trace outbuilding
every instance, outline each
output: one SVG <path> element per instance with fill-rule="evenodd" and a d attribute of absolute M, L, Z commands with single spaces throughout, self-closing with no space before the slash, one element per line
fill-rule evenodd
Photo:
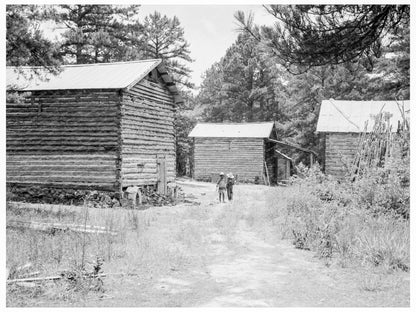
<path fill-rule="evenodd" d="M 140 188 L 146 186 L 154 186 L 162 193 L 166 193 L 167 184 L 175 179 L 175 138 L 173 125 L 175 105 L 183 101 L 160 59 L 140 61 L 63 66 L 61 72 L 57 75 L 46 74 L 43 68 L 24 67 L 20 68 L 7 67 L 7 92 L 26 95 L 23 99 L 9 100 L 6 105 L 6 181 L 8 185 L 36 185 L 44 187 L 104 190 L 121 194 L 128 188 Z"/>
<path fill-rule="evenodd" d="M 389 122 L 391 126 L 391 131 L 396 131 L 400 127 L 400 123 L 409 111 L 410 101 L 344 101 L 331 99 L 322 101 L 316 130 L 319 134 L 324 136 L 325 144 L 324 162 L 323 166 L 325 173 L 336 177 L 342 179 L 347 171 L 348 166 L 356 154 L 359 143 L 360 134 L 364 131 L 368 132 L 372 131 L 374 123 L 374 117 L 383 112 L 388 112 L 390 116 Z"/>
<path fill-rule="evenodd" d="M 193 177 L 198 180 L 213 181 L 217 178 L 220 172 L 228 173 L 230 172 L 237 177 L 238 181 L 266 184 L 277 183 L 277 160 L 275 151 L 276 143 L 272 141 L 276 139 L 274 122 L 264 122 L 262 123 L 198 123 L 188 136 L 193 138 L 194 154 L 194 164 Z"/>

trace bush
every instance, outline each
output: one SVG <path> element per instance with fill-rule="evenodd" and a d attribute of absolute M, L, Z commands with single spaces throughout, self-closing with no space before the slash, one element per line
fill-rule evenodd
<path fill-rule="evenodd" d="M 321 258 L 330 259 L 336 256 L 342 264 L 353 262 L 378 266 L 383 266 L 387 269 L 394 269 L 409 270 L 409 190 L 405 183 L 406 179 L 406 170 L 401 170 L 402 163 L 397 165 L 397 161 L 388 160 L 392 162 L 383 168 L 375 168 L 366 172 L 353 182 L 349 181 L 339 182 L 322 174 L 317 165 L 309 169 L 301 166 L 298 171 L 298 175 L 292 179 L 292 186 L 284 194 L 286 203 L 285 208 L 274 214 L 281 220 L 281 233 L 290 233 L 295 247 L 315 251 Z M 272 199 L 277 196 L 272 194 Z M 279 192 L 278 188 L 273 192 Z"/>

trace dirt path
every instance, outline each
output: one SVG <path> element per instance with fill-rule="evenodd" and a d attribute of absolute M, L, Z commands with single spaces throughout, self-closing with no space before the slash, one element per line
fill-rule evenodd
<path fill-rule="evenodd" d="M 253 226 L 250 211 L 263 208 L 266 202 L 258 200 L 266 188 L 259 186 L 236 186 L 236 200 L 232 203 L 220 204 L 216 202 L 215 185 L 199 183 L 186 183 L 182 186 L 188 195 L 201 201 L 201 206 L 186 208 L 179 206 L 167 208 L 155 208 L 153 212 L 159 216 L 156 227 L 172 232 L 180 226 L 184 232 L 182 239 L 192 245 L 192 236 L 203 243 L 193 248 L 197 261 L 188 260 L 181 268 L 173 268 L 148 280 L 132 277 L 107 282 L 107 295 L 109 299 L 87 302 L 91 306 L 186 306 L 209 307 L 312 307 L 316 306 L 339 307 L 383 306 L 409 306 L 409 274 L 399 273 L 381 276 L 361 270 L 332 266 L 328 267 L 311 252 L 296 249 L 288 242 L 266 234 L 271 229 L 259 229 Z M 367 283 L 369 288 L 374 284 L 375 291 L 362 290 Z"/>

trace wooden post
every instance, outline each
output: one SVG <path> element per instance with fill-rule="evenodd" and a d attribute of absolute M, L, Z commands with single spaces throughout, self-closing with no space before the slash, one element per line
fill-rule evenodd
<path fill-rule="evenodd" d="M 157 189 L 158 193 L 162 194 L 166 194 L 167 192 L 166 170 L 166 165 L 165 156 L 161 156 L 157 155 L 157 165 L 158 171 L 157 169 L 158 174 L 158 178 Z"/>
<path fill-rule="evenodd" d="M 269 176 L 268 169 L 266 161 L 264 161 L 265 170 L 266 174 L 266 182 L 268 183 L 266 183 L 269 187 L 270 185 L 270 180 Z"/>

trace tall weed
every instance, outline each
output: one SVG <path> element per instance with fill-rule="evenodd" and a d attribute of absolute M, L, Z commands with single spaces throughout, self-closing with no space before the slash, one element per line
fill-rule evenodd
<path fill-rule="evenodd" d="M 339 182 L 322 174 L 317 166 L 310 169 L 300 167 L 298 176 L 293 178 L 292 185 L 284 190 L 278 188 L 273 190 L 268 197 L 269 209 L 274 211 L 271 222 L 279 226 L 282 237 L 290 237 L 297 248 L 313 250 L 321 257 L 326 259 L 336 258 L 341 265 L 347 265 L 351 262 L 383 267 L 388 270 L 397 269 L 409 271 L 409 226 L 408 213 L 409 209 L 408 198 L 408 190 L 403 184 L 402 176 L 390 168 L 387 174 L 385 169 L 376 169 L 363 175 L 359 180 L 353 182 L 349 181 Z M 277 201 L 284 198 L 285 206 L 278 205 Z"/>

